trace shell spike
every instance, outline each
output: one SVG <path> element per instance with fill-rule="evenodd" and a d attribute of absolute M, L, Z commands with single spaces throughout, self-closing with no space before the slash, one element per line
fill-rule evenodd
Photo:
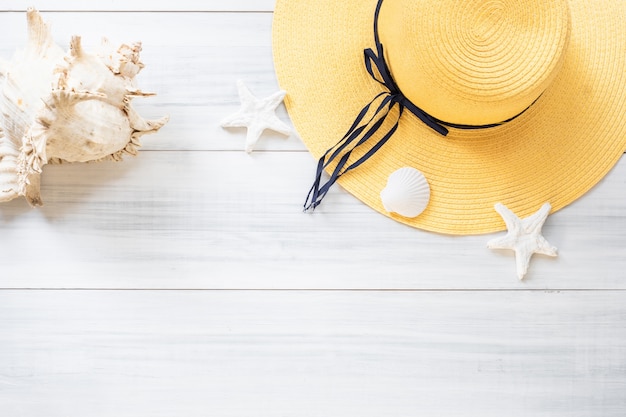
<path fill-rule="evenodd" d="M 142 68 L 143 66 L 144 65 L 140 63 L 140 54 L 142 50 L 142 42 L 138 41 L 137 42 L 133 42 L 129 47 L 126 45 L 122 45 L 120 48 L 120 53 L 122 52 L 121 50 L 126 48 L 130 49 L 130 53 L 126 54 L 130 59 L 130 61 L 136 64 L 141 64 Z"/>
<path fill-rule="evenodd" d="M 128 115 L 130 125 L 135 131 L 134 135 L 141 133 L 139 136 L 148 133 L 154 132 L 158 130 L 169 121 L 169 116 L 165 116 L 159 119 L 155 120 L 147 120 L 142 117 L 130 106 L 126 106 L 125 110 Z"/>
<path fill-rule="evenodd" d="M 42 172 L 43 165 L 47 162 L 46 155 L 46 141 L 44 136 L 40 133 L 33 135 L 30 131 L 24 135 L 23 142 L 18 159 L 17 179 L 18 183 L 18 191 L 19 195 L 24 195 L 29 204 L 34 207 L 43 205 L 40 193 L 40 176 Z"/>
<path fill-rule="evenodd" d="M 70 43 L 70 52 L 72 57 L 78 58 L 82 56 L 83 54 L 83 50 L 82 45 L 81 38 L 82 37 L 74 35 L 76 36 L 72 36 Z"/>
<path fill-rule="evenodd" d="M 64 89 L 52 90 L 51 97 L 53 105 L 48 101 L 45 102 L 47 108 L 55 108 L 72 106 L 81 101 L 98 99 L 99 100 L 104 100 L 107 96 L 101 93 L 96 93 L 84 91 L 73 91 Z"/>
<path fill-rule="evenodd" d="M 30 176 L 29 182 L 24 191 L 24 195 L 27 201 L 31 207 L 37 207 L 43 205 L 43 201 L 41 197 L 40 187 L 41 181 L 41 176 L 38 174 Z"/>
<path fill-rule="evenodd" d="M 42 55 L 53 41 L 50 29 L 36 9 L 29 7 L 27 11 L 28 37 L 28 48 L 37 54 Z"/>
<path fill-rule="evenodd" d="M 153 92 L 145 92 L 138 89 L 134 87 L 129 86 L 127 87 L 126 88 L 126 93 L 127 91 L 126 97 L 132 98 L 139 97 L 147 97 L 154 96 L 157 94 Z"/>
<path fill-rule="evenodd" d="M 118 48 L 117 53 L 118 60 L 117 65 L 118 72 L 122 75 L 128 78 L 133 78 L 144 68 L 144 64 L 140 61 L 140 53 L 142 49 L 142 45 L 141 42 L 135 42 L 130 46 L 126 44 L 123 44 Z"/>

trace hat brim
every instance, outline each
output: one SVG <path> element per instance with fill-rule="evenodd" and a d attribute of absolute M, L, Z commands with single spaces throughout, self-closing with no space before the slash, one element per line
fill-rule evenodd
<path fill-rule="evenodd" d="M 581 196 L 603 178 L 617 162 L 626 149 L 626 2 L 606 0 L 571 0 L 570 5 L 572 31 L 563 66 L 553 83 L 523 115 L 501 126 L 478 130 L 452 130 L 444 137 L 432 131 L 413 115 L 405 112 L 393 137 L 363 165 L 340 178 L 339 183 L 349 192 L 375 210 L 416 228 L 448 234 L 478 234 L 502 230 L 505 224 L 493 208 L 496 203 L 503 203 L 522 218 L 536 212 L 544 202 L 550 202 L 555 212 Z M 363 50 L 373 46 L 373 19 L 376 0 L 277 0 L 273 25 L 273 48 L 275 68 L 280 86 L 287 91 L 285 103 L 295 128 L 314 157 L 318 158 L 344 135 L 361 109 L 383 88 L 369 76 L 363 64 Z M 431 186 L 431 200 L 426 210 L 415 219 L 386 213 L 379 195 L 392 172 L 404 166 L 414 167 L 424 174 Z"/>

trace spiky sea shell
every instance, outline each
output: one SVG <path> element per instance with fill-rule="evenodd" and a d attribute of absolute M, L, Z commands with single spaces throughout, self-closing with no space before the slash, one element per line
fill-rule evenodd
<path fill-rule="evenodd" d="M 404 167 L 397 170 L 390 175 L 386 186 L 380 193 L 382 202 L 384 207 L 388 212 L 398 214 L 404 217 L 412 218 L 421 214 L 426 208 L 430 199 L 430 187 L 424 175 L 418 170 L 411 167 Z"/>
<path fill-rule="evenodd" d="M 90 54 L 83 50 L 80 36 L 72 37 L 68 55 L 54 42 L 49 28 L 36 10 L 30 8 L 27 12 L 28 40 L 25 49 L 16 53 L 10 62 L 0 65 L 0 203 L 23 195 L 32 206 L 41 205 L 40 178 L 43 166 L 48 163 L 120 160 L 123 154 L 135 155 L 141 135 L 155 132 L 167 122 L 167 117 L 152 121 L 144 120 L 131 106 L 131 100 L 136 97 L 153 95 L 139 91 L 134 78 L 143 67 L 139 57 L 141 43 L 114 48 L 104 39 L 99 54 Z"/>

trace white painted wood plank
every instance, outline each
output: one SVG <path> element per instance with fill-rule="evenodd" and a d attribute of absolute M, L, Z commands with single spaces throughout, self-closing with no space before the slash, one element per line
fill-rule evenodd
<path fill-rule="evenodd" d="M 209 13 L 186 12 L 168 13 L 134 12 L 112 12 L 90 13 L 73 12 L 51 13 L 41 11 L 42 16 L 51 28 L 52 36 L 57 43 L 67 49 L 71 36 L 80 34 L 85 47 L 97 46 L 104 35 L 115 43 L 124 42 L 143 41 L 143 53 L 164 46 L 186 47 L 211 46 L 221 45 L 227 47 L 271 47 L 271 31 L 272 13 L 231 13 L 227 12 Z M 26 13 L 0 13 L 0 32 L 2 36 L 1 44 L 3 49 L 11 50 L 23 44 L 26 40 Z M 159 54 L 158 58 L 167 58 Z"/>
<path fill-rule="evenodd" d="M 622 190 L 626 176 L 626 161 L 622 161 L 613 172 L 584 198 L 548 218 L 543 235 L 560 250 L 558 259 L 535 255 L 526 279 L 521 283 L 516 278 L 513 252 L 488 250 L 485 243 L 496 235 L 461 237 L 444 236 L 409 228 L 372 211 L 337 186 L 313 215 L 301 213 L 301 205 L 312 180 L 315 162 L 307 153 L 265 152 L 248 155 L 242 152 L 146 152 L 122 162 L 81 165 L 45 166 L 43 188 L 44 208 L 30 209 L 23 200 L 0 204 L 0 288 L 274 288 L 421 289 L 478 288 L 505 289 L 550 288 L 626 288 L 626 214 Z"/>
<path fill-rule="evenodd" d="M 238 11 L 271 12 L 274 8 L 274 0 L 178 0 L 174 1 L 168 0 L 117 0 L 95 1 L 71 0 L 47 0 L 36 2 L 29 0 L 3 0 L 0 4 L 0 11 L 24 11 L 29 7 L 33 6 L 43 11 L 84 11 L 88 12 L 101 11 L 210 11 Z"/>
<path fill-rule="evenodd" d="M 371 293 L 335 292 L 59 291 L 0 291 L 0 408 L 6 416 L 39 417 L 62 417 L 71 416 L 112 417 L 218 416 L 222 417 L 277 416 L 480 416 L 623 417 L 626 413 L 626 307 L 623 292 L 475 292 Z"/>
<path fill-rule="evenodd" d="M 266 97 L 279 89 L 274 72 L 271 49 L 271 14 L 222 13 L 50 13 L 43 16 L 51 23 L 55 40 L 66 49 L 72 35 L 80 34 L 87 50 L 93 50 L 105 34 L 115 43 L 142 41 L 142 59 L 146 66 L 137 79 L 143 90 L 156 92 L 158 96 L 134 100 L 134 105 L 144 117 L 157 118 L 167 114 L 171 121 L 155 136 L 146 137 L 145 149 L 226 150 L 244 150 L 245 129 L 221 129 L 220 122 L 224 117 L 236 111 L 240 105 L 235 84 L 237 79 L 243 79 L 256 96 Z M 15 49 L 25 44 L 25 13 L 0 13 L 0 57 L 10 59 Z M 263 150 L 305 150 L 296 132 L 289 137 L 267 131 L 256 149 Z M 282 105 L 277 113 L 281 119 L 290 124 L 286 111 Z"/>

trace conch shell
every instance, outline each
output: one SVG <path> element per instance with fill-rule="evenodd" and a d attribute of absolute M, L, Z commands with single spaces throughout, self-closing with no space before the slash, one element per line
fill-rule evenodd
<path fill-rule="evenodd" d="M 154 94 L 141 92 L 135 85 L 135 77 L 143 67 L 139 57 L 142 44 L 122 45 L 114 50 L 104 38 L 99 54 L 91 54 L 84 51 L 79 36 L 72 37 L 68 55 L 54 42 L 49 28 L 36 10 L 27 10 L 28 42 L 25 49 L 16 53 L 11 61 L 0 66 L 0 203 L 24 195 L 31 206 L 42 205 L 40 193 L 40 177 L 43 165 L 50 163 L 120 160 L 123 154 L 136 155 L 140 137 L 145 134 L 156 132 L 168 121 L 167 117 L 152 121 L 143 119 L 131 106 L 131 99 Z"/>

